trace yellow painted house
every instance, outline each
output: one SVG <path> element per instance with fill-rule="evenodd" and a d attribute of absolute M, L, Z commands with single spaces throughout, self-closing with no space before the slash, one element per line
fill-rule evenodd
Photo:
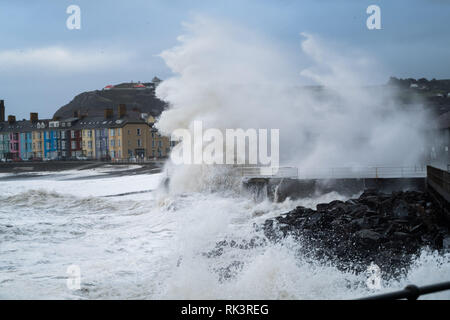
<path fill-rule="evenodd" d="M 32 130 L 32 148 L 33 156 L 37 158 L 44 158 L 44 153 L 45 155 L 44 148 L 45 150 L 44 139 L 44 131 L 47 126 L 47 123 L 43 121 L 39 121 L 36 125 L 36 130 Z"/>
<path fill-rule="evenodd" d="M 83 155 L 89 158 L 94 159 L 96 158 L 95 131 L 95 130 L 91 128 L 86 128 L 88 129 L 82 129 L 82 151 Z"/>

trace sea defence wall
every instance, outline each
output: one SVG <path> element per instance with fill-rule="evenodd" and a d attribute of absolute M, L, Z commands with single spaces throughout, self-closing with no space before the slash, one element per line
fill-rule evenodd
<path fill-rule="evenodd" d="M 262 198 L 267 197 L 273 201 L 282 202 L 287 198 L 296 199 L 312 197 L 332 192 L 336 192 L 345 196 L 351 197 L 367 189 L 371 189 L 386 193 L 391 193 L 395 191 L 425 191 L 427 187 L 426 178 L 422 177 L 414 178 L 353 178 L 331 179 L 306 179 L 284 178 L 247 178 L 243 180 L 243 185 L 245 189 L 250 191 L 254 194 L 255 198 Z"/>
<path fill-rule="evenodd" d="M 439 206 L 441 210 L 445 215 L 450 222 L 450 172 L 431 166 L 427 166 L 427 185 L 428 191 L 434 199 Z"/>

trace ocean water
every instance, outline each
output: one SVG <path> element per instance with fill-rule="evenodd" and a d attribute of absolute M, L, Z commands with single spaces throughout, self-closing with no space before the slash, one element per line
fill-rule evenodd
<path fill-rule="evenodd" d="M 268 201 L 256 202 L 244 193 L 195 191 L 172 194 L 158 191 L 164 174 L 133 175 L 112 177 L 100 170 L 86 170 L 36 174 L 31 177 L 15 177 L 5 174 L 0 176 L 0 299 L 273 299 L 350 299 L 402 288 L 408 284 L 424 285 L 450 279 L 450 256 L 424 251 L 416 260 L 412 268 L 401 278 L 382 283 L 382 289 L 374 291 L 367 288 L 366 275 L 341 272 L 331 262 L 310 261 L 295 252 L 301 244 L 288 239 L 278 244 L 265 243 L 263 234 L 255 226 L 276 215 L 287 212 L 298 205 L 313 207 L 318 203 L 346 198 L 334 193 L 315 198 L 275 203 Z M 262 245 L 251 248 L 225 247 L 221 255 L 208 255 L 220 240 L 246 241 L 258 236 Z M 80 268 L 81 282 L 79 291 L 68 287 L 68 267 L 74 265 Z M 450 292 L 423 297 L 428 298 L 450 299 Z"/>

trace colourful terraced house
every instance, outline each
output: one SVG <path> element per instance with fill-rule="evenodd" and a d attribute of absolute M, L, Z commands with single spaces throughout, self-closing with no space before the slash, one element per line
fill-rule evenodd
<path fill-rule="evenodd" d="M 44 131 L 41 129 L 44 129 L 46 125 L 43 121 L 42 123 L 38 123 L 38 128 L 32 132 L 32 137 L 33 153 L 33 157 L 42 159 L 44 156 L 45 151 L 44 148 Z"/>
<path fill-rule="evenodd" d="M 90 159 L 94 159 L 96 158 L 95 147 L 95 130 L 90 128 L 88 129 L 83 129 L 82 132 L 82 154 Z"/>
<path fill-rule="evenodd" d="M 51 159 L 57 159 L 60 155 L 60 150 L 61 150 L 59 145 L 60 141 L 59 121 L 51 121 L 50 120 L 48 129 L 44 131 L 44 158 Z"/>
<path fill-rule="evenodd" d="M 115 160 L 160 158 L 167 157 L 171 147 L 169 138 L 161 136 L 153 126 L 155 120 L 151 115 L 134 110 L 128 113 L 125 104 L 120 104 L 116 112 L 111 108 L 104 109 L 104 117 L 89 117 L 77 111 L 72 118 L 47 120 L 38 120 L 38 113 L 30 113 L 30 120 L 16 121 L 15 116 L 8 116 L 8 121 L 4 121 L 4 103 L 0 99 L 0 159 L 24 160 L 35 159 L 44 159 L 61 160 L 79 157 L 104 160 L 110 159 Z"/>
<path fill-rule="evenodd" d="M 32 137 L 32 132 L 27 130 L 26 132 L 21 132 L 20 135 L 20 158 L 23 160 L 29 159 L 33 158 Z"/>
<path fill-rule="evenodd" d="M 14 131 L 9 133 L 9 141 L 10 157 L 11 159 L 16 160 L 20 159 L 20 134 L 16 131 Z"/>
<path fill-rule="evenodd" d="M 0 133 L 0 159 L 4 159 L 8 158 L 9 154 L 9 133 Z"/>

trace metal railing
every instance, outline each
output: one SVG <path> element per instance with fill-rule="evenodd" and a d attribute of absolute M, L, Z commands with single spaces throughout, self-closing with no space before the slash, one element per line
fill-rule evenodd
<path fill-rule="evenodd" d="M 361 300 L 395 300 L 404 299 L 413 300 L 417 300 L 419 296 L 425 295 L 429 294 L 443 291 L 450 290 L 450 282 L 445 282 L 436 284 L 420 287 L 414 285 L 410 285 L 399 291 L 383 294 L 367 297 L 360 299 Z"/>
<path fill-rule="evenodd" d="M 238 167 L 237 169 L 240 175 L 244 177 L 252 178 L 256 178 L 260 177 L 262 178 L 266 177 L 275 178 L 298 178 L 298 168 L 292 167 Z"/>
<path fill-rule="evenodd" d="M 299 179 L 334 179 L 357 178 L 375 178 L 373 179 L 382 178 L 425 178 L 427 174 L 425 166 L 394 167 L 380 167 L 347 167 L 325 168 L 299 170 Z"/>
<path fill-rule="evenodd" d="M 379 178 L 425 178 L 427 175 L 426 166 L 395 167 L 346 167 L 324 168 L 315 168 L 301 169 L 294 167 L 280 167 L 276 168 L 268 167 L 244 167 L 237 167 L 238 172 L 244 177 L 261 178 L 267 177 L 278 178 L 313 179 L 342 179 Z"/>

